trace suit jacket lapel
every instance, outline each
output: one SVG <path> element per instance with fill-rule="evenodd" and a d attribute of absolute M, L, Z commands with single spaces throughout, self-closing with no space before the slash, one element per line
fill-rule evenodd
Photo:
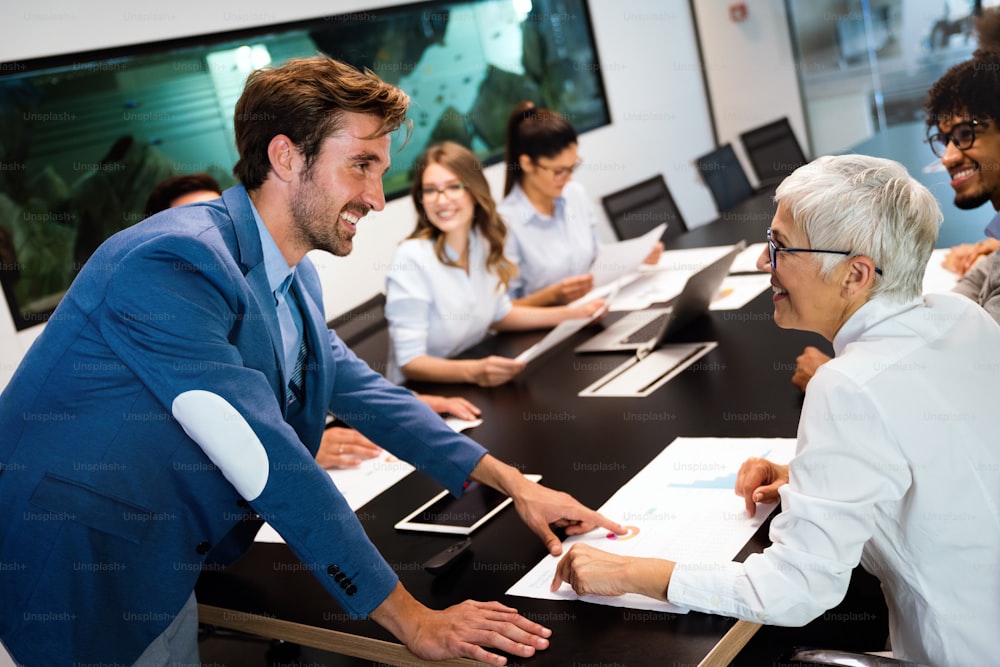
<path fill-rule="evenodd" d="M 245 189 L 241 184 L 225 191 L 222 197 L 232 219 L 237 245 L 237 259 L 258 303 L 258 307 L 267 325 L 274 357 L 274 363 L 278 380 L 278 391 L 283 392 L 288 382 L 283 369 L 283 350 L 281 332 L 273 296 L 267 277 L 261 244 L 249 197 Z M 281 405 L 285 404 L 283 393 L 281 393 Z"/>
<path fill-rule="evenodd" d="M 330 377 L 326 370 L 331 367 L 329 340 L 321 306 L 314 301 L 312 292 L 307 288 L 303 273 L 313 267 L 299 264 L 290 291 L 294 292 L 301 310 L 303 327 L 308 353 L 302 378 L 304 402 L 294 417 L 289 414 L 289 422 L 298 432 L 302 441 L 314 456 L 320 444 L 325 423 L 325 415 L 329 409 Z"/>

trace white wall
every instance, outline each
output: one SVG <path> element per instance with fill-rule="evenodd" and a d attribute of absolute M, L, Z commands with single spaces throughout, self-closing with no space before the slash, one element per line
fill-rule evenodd
<path fill-rule="evenodd" d="M 740 133 L 786 115 L 807 155 L 811 155 L 785 7 L 784 0 L 747 0 L 737 3 L 726 0 L 693 0 L 696 22 L 701 41 L 702 55 L 719 143 L 732 142 L 740 158 L 744 157 L 738 138 Z M 729 7 L 734 4 L 744 4 L 748 11 L 746 21 L 735 22 L 730 19 Z M 756 175 L 744 159 L 745 169 L 753 182 Z"/>
<path fill-rule="evenodd" d="M 613 120 L 612 124 L 581 136 L 580 154 L 586 162 L 575 177 L 586 186 L 596 205 L 600 196 L 662 171 L 689 226 L 701 225 L 717 217 L 710 196 L 695 174 L 693 159 L 714 147 L 688 0 L 590 0 L 589 5 Z M 267 0 L 219 0 L 209 3 L 198 0 L 175 0 L 147 10 L 109 0 L 92 0 L 85 8 L 76 0 L 35 0 L 5 14 L 4 39 L 0 41 L 0 61 L 9 61 L 265 25 L 334 14 L 351 13 L 399 4 L 390 0 L 303 0 L 290 6 Z M 317 252 L 311 253 L 323 276 L 327 311 L 329 317 L 349 309 L 384 289 L 384 277 L 396 244 L 413 229 L 412 207 L 408 199 L 398 199 L 361 223 L 351 257 L 337 258 Z M 0 386 L 4 385 L 41 326 L 17 335 L 5 309 L 0 308 Z M 496 196 L 501 195 L 503 170 L 498 164 L 487 173 Z M 612 238 L 609 226 L 600 231 L 605 238 Z"/>

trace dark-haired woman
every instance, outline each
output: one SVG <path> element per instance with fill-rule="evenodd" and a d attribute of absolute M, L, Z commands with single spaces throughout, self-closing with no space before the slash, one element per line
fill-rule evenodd
<path fill-rule="evenodd" d="M 504 189 L 505 197 L 497 208 L 509 228 L 505 254 L 519 267 L 519 275 L 510 282 L 510 296 L 518 305 L 551 306 L 569 303 L 588 293 L 594 287 L 590 268 L 598 254 L 599 242 L 596 232 L 597 216 L 592 203 L 583 187 L 571 179 L 579 163 L 577 132 L 560 113 L 522 101 L 509 116 L 506 140 L 507 170 Z M 658 261 L 662 247 L 658 242 L 645 261 L 654 264 Z"/>

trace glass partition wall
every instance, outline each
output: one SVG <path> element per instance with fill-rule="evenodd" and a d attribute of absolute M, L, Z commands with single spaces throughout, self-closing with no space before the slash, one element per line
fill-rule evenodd
<path fill-rule="evenodd" d="M 1000 0 L 785 0 L 812 146 L 816 155 L 839 152 L 890 126 L 923 121 L 922 104 L 927 90 L 949 66 L 969 58 L 977 46 L 972 17 L 985 8 L 1000 5 Z"/>

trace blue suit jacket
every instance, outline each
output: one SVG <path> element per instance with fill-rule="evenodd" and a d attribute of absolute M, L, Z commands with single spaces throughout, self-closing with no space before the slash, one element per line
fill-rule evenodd
<path fill-rule="evenodd" d="M 394 588 L 397 578 L 366 537 L 352 510 L 314 459 L 328 410 L 457 493 L 485 450 L 467 438 L 453 432 L 425 405 L 369 368 L 326 329 L 318 276 L 307 258 L 298 265 L 293 288 L 303 309 L 310 354 L 306 368 L 304 400 L 286 407 L 279 327 L 249 198 L 239 185 L 214 202 L 168 210 L 112 237 L 91 257 L 0 397 L 0 505 L 0 636 L 15 659 L 29 664 L 132 663 L 173 618 L 192 591 L 205 560 L 231 560 L 248 548 L 260 516 L 271 523 L 344 609 L 354 616 L 368 615 Z"/>

